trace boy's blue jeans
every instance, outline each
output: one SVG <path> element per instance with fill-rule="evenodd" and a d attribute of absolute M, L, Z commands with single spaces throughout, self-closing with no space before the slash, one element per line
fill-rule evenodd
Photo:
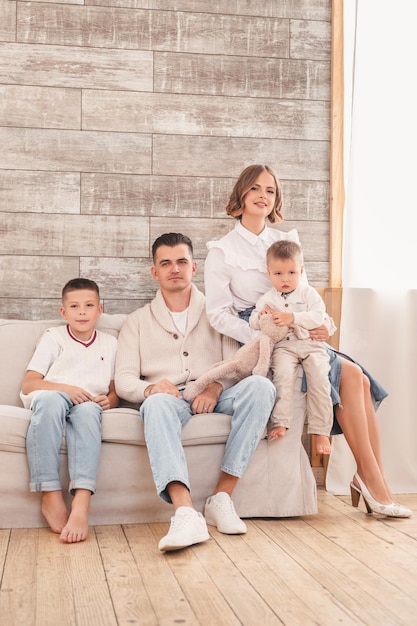
<path fill-rule="evenodd" d="M 73 495 L 76 489 L 86 489 L 94 493 L 96 488 L 96 475 L 101 445 L 101 421 L 102 409 L 96 402 L 86 402 L 74 405 L 66 393 L 53 391 L 44 391 L 33 400 L 31 423 L 28 430 L 26 444 L 30 473 L 30 491 L 53 491 L 62 489 L 59 474 L 59 455 L 64 431 L 66 431 L 66 440 L 70 481 L 69 490 Z"/>
<path fill-rule="evenodd" d="M 263 433 L 275 402 L 275 388 L 270 380 L 261 376 L 250 376 L 221 393 L 214 412 L 232 415 L 231 428 L 220 470 L 233 476 L 241 477 L 249 463 Z M 140 409 L 140 414 L 144 422 L 144 432 L 152 471 L 157 492 L 164 501 L 171 502 L 167 489 L 168 484 L 175 481 L 183 483 L 190 491 L 188 471 L 184 452 L 181 441 L 181 430 L 192 416 L 190 402 L 165 393 L 158 393 L 148 397 L 143 403 Z"/>

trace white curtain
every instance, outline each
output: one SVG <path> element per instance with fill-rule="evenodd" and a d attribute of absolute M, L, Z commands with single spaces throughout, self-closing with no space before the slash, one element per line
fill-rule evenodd
<path fill-rule="evenodd" d="M 345 72 L 345 155 L 346 195 L 343 265 L 343 298 L 340 349 L 361 362 L 390 393 L 378 411 L 386 476 L 394 493 L 417 492 L 417 413 L 416 409 L 417 375 L 417 239 L 416 235 L 417 201 L 417 100 L 416 79 L 417 41 L 415 30 L 417 6 L 416 0 L 344 0 Z M 347 493 L 355 464 L 343 436 L 333 438 L 333 449 L 329 463 L 326 486 L 329 491 L 339 494 Z"/>

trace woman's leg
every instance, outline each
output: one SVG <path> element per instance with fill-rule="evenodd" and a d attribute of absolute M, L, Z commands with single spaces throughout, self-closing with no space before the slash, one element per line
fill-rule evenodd
<path fill-rule="evenodd" d="M 370 385 L 369 380 L 365 374 L 362 377 L 364 388 L 365 409 L 368 419 L 368 429 L 370 441 L 382 475 L 387 490 L 392 500 L 393 498 L 391 491 L 385 477 L 385 472 L 382 459 L 380 430 L 379 427 L 378 420 L 370 392 Z"/>
<path fill-rule="evenodd" d="M 359 475 L 374 499 L 383 504 L 390 504 L 393 499 L 385 480 L 381 454 L 380 436 L 375 411 L 373 407 L 368 380 L 359 367 L 346 359 L 342 359 L 342 370 L 339 391 L 342 405 L 336 408 L 336 415 L 356 462 Z"/>

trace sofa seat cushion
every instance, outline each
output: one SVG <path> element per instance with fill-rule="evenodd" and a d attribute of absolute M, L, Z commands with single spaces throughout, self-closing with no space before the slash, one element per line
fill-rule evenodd
<path fill-rule="evenodd" d="M 19 407 L 7 405 L 0 405 L 0 451 L 21 452 L 25 452 L 26 440 L 26 435 L 28 427 L 30 421 L 31 411 Z"/>
<path fill-rule="evenodd" d="M 102 412 L 102 442 L 138 445 L 145 446 L 144 434 L 142 421 L 137 410 L 130 408 L 117 408 Z M 225 443 L 230 432 L 231 416 L 223 414 L 212 413 L 193 416 L 183 429 L 182 434 L 183 444 L 186 446 Z M 0 450 L 26 453 L 26 436 L 32 411 L 22 408 L 8 405 L 0 405 Z M 65 440 L 64 438 L 62 451 L 65 451 Z"/>
<path fill-rule="evenodd" d="M 137 410 L 129 408 L 116 408 L 104 412 L 102 424 L 102 440 L 106 442 L 121 443 L 139 445 L 145 445 L 143 423 Z M 193 415 L 182 431 L 183 446 L 225 443 L 230 432 L 231 422 L 231 416 L 218 413 Z"/>

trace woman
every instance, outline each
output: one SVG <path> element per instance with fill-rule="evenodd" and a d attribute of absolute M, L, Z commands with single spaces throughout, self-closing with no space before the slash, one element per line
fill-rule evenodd
<path fill-rule="evenodd" d="M 212 326 L 221 333 L 232 337 L 242 343 L 248 342 L 254 334 L 247 321 L 257 299 L 270 288 L 270 281 L 266 271 L 266 250 L 275 240 L 290 239 L 299 243 L 297 230 L 285 232 L 266 227 L 266 219 L 271 223 L 282 221 L 282 193 L 278 179 L 270 167 L 262 165 L 251 165 L 243 171 L 235 184 L 226 208 L 226 213 L 236 219 L 235 229 L 219 240 L 208 242 L 209 251 L 205 264 L 205 284 L 207 313 Z M 330 375 L 335 418 L 332 434 L 343 433 L 356 461 L 357 470 L 351 483 L 352 504 L 356 507 L 362 494 L 368 511 L 393 517 L 411 517 L 411 511 L 404 506 L 394 503 L 392 495 L 384 476 L 379 431 L 374 405 L 378 406 L 387 394 L 378 383 L 348 357 L 344 358 L 329 347 L 331 367 Z M 329 318 L 326 324 L 310 332 L 311 339 L 326 341 L 335 328 Z"/>

